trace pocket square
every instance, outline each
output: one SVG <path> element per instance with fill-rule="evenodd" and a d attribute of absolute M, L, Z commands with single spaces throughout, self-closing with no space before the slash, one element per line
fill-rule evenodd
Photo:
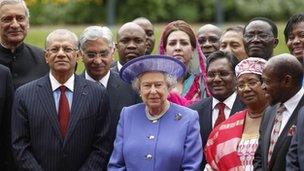
<path fill-rule="evenodd" d="M 294 136 L 296 129 L 296 125 L 292 125 L 289 129 L 287 135 L 288 136 Z"/>

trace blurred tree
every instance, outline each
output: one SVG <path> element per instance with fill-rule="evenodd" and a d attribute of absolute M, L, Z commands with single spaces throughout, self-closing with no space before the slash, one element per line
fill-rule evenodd
<path fill-rule="evenodd" d="M 122 23 L 133 20 L 135 18 L 141 16 L 149 18 L 153 22 L 169 22 L 178 19 L 182 19 L 191 22 L 210 22 L 214 23 L 216 20 L 216 1 L 212 0 L 149 0 L 114 0 L 117 2 L 113 4 L 112 10 L 116 11 L 115 15 L 117 18 L 112 15 L 112 20 L 116 23 Z M 32 24 L 56 24 L 65 23 L 69 24 L 94 23 L 106 22 L 107 18 L 107 4 L 114 1 L 112 0 L 32 0 L 26 0 L 26 1 L 30 8 L 32 18 L 31 19 Z M 281 20 L 285 20 L 295 13 L 303 12 L 304 0 L 222 0 L 220 1 L 223 11 L 224 21 L 236 21 L 240 22 L 247 21 L 252 18 L 258 16 L 265 16 L 276 21 Z"/>

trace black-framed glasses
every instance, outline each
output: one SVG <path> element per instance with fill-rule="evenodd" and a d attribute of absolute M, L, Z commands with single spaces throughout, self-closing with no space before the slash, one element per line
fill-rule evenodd
<path fill-rule="evenodd" d="M 102 50 L 104 51 L 96 52 L 84 52 L 85 55 L 89 58 L 95 58 L 99 56 L 102 58 L 107 58 L 110 52 L 109 50 Z"/>

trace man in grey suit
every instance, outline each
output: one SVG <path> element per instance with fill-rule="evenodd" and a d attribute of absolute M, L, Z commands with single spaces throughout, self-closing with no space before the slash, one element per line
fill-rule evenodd
<path fill-rule="evenodd" d="M 106 88 L 109 96 L 109 101 L 111 114 L 110 117 L 111 123 L 110 134 L 113 143 L 116 133 L 116 129 L 118 122 L 120 114 L 122 108 L 128 106 L 135 104 L 141 101 L 139 95 L 134 90 L 125 91 L 129 85 L 124 82 L 120 79 L 119 74 L 110 70 L 110 66 L 113 61 L 114 49 L 114 45 L 113 38 L 111 30 L 107 27 L 95 26 L 90 26 L 85 29 L 79 39 L 80 50 L 83 62 L 85 66 L 85 71 L 81 76 L 91 81 L 96 82 L 100 85 Z"/>
<path fill-rule="evenodd" d="M 237 58 L 231 54 L 220 51 L 215 52 L 210 54 L 210 55 L 207 59 L 207 83 L 211 93 L 213 97 L 209 97 L 204 99 L 197 103 L 192 105 L 190 108 L 198 111 L 199 115 L 200 125 L 200 130 L 203 144 L 203 148 L 206 145 L 209 135 L 214 127 L 216 126 L 216 122 L 219 117 L 219 103 L 221 102 L 225 104 L 224 115 L 225 113 L 225 119 L 232 115 L 236 112 L 240 111 L 244 108 L 244 104 L 240 100 L 236 92 L 236 82 L 235 69 L 234 69 L 238 62 Z M 205 166 L 206 162 L 204 159 L 202 163 L 202 168 L 206 167 Z"/>
<path fill-rule="evenodd" d="M 109 156 L 110 139 L 108 134 L 109 130 L 108 99 L 105 89 L 92 82 L 74 74 L 76 63 L 79 56 L 77 36 L 69 30 L 59 29 L 50 33 L 46 39 L 46 45 L 45 58 L 50 67 L 50 73 L 42 78 L 31 82 L 17 89 L 13 105 L 12 116 L 12 146 L 17 167 L 21 170 L 65 170 L 69 171 L 80 170 L 100 170 L 104 167 Z"/>
<path fill-rule="evenodd" d="M 271 170 L 275 171 L 285 169 L 286 157 L 291 140 L 291 139 L 295 132 L 297 116 L 300 109 L 304 103 L 304 90 L 302 87 L 303 72 L 301 63 L 293 55 L 287 54 L 282 54 L 271 58 L 270 58 L 266 64 L 262 77 L 263 81 L 263 86 L 266 91 L 266 94 L 269 98 L 270 107 L 266 109 L 261 122 L 260 131 L 259 144 L 256 151 L 253 163 L 255 170 Z"/>

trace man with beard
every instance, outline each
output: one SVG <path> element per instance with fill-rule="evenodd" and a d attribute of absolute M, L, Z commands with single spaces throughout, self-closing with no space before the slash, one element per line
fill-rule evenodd
<path fill-rule="evenodd" d="M 23 42 L 27 34 L 27 31 L 29 27 L 29 11 L 24 1 L 22 0 L 1 0 L 0 5 L 0 64 L 4 65 L 10 69 L 12 75 L 14 88 L 17 88 L 22 85 L 28 82 L 41 77 L 48 72 L 48 67 L 43 57 L 44 53 L 41 49 L 25 43 Z"/>
<path fill-rule="evenodd" d="M 273 170 L 273 171 L 285 169 L 286 159 L 286 155 L 288 151 L 291 139 L 295 132 L 297 116 L 300 109 L 304 103 L 304 90 L 302 87 L 303 72 L 301 63 L 293 55 L 287 54 L 282 54 L 271 58 L 270 58 L 266 64 L 262 77 L 263 81 L 263 86 L 269 99 L 271 107 L 267 108 L 263 116 L 264 116 L 261 123 L 260 130 L 259 144 L 256 151 L 253 163 L 254 165 L 254 170 Z"/>
<path fill-rule="evenodd" d="M 119 61 L 117 61 L 117 64 L 112 67 L 113 71 L 118 72 L 119 72 L 123 65 L 130 60 L 143 55 L 146 53 L 146 34 L 144 30 L 140 26 L 135 23 L 131 22 L 128 22 L 121 26 L 118 32 L 117 37 L 117 43 L 116 47 L 118 51 Z"/>
<path fill-rule="evenodd" d="M 132 21 L 135 23 L 139 25 L 139 26 L 143 28 L 146 34 L 146 42 L 147 46 L 146 53 L 147 55 L 152 53 L 153 49 L 154 49 L 155 41 L 154 32 L 154 28 L 152 24 L 148 19 L 143 17 L 139 17 Z"/>
<path fill-rule="evenodd" d="M 245 26 L 244 31 L 244 36 L 243 34 L 245 47 L 246 52 L 249 57 L 260 57 L 266 60 L 267 60 L 273 56 L 273 51 L 274 49 L 277 45 L 279 41 L 277 37 L 278 37 L 278 31 L 277 27 L 274 22 L 267 18 L 258 17 L 250 20 Z"/>

